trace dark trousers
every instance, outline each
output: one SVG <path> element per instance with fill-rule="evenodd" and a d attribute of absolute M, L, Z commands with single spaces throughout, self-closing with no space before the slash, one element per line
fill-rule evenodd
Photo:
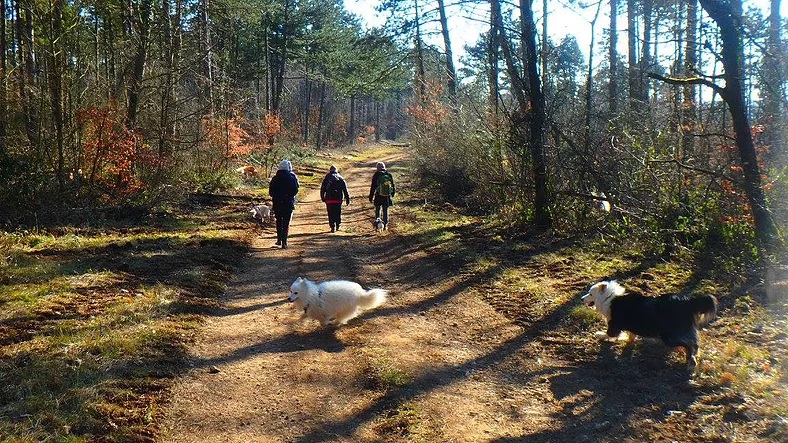
<path fill-rule="evenodd" d="M 380 205 L 376 204 L 375 207 L 375 215 L 376 219 L 381 217 L 381 220 L 386 226 L 388 223 L 389 218 L 388 213 L 389 206 L 384 204 Z M 381 216 L 381 208 L 382 210 L 382 219 Z"/>
<path fill-rule="evenodd" d="M 326 205 L 329 223 L 330 227 L 338 229 L 341 223 L 342 203 L 327 203 Z"/>
<path fill-rule="evenodd" d="M 277 240 L 283 242 L 281 243 L 286 244 L 287 238 L 289 231 L 289 226 L 291 221 L 292 215 L 293 210 L 280 210 L 275 212 L 276 224 L 277 236 Z"/>

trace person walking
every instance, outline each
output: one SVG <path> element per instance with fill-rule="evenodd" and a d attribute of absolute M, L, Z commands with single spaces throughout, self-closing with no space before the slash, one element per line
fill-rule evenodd
<path fill-rule="evenodd" d="M 295 198 L 299 189 L 299 182 L 296 175 L 292 171 L 292 165 L 290 161 L 285 159 L 279 163 L 277 172 L 270 182 L 269 187 L 269 194 L 272 198 L 273 210 L 276 220 L 277 240 L 275 245 L 281 245 L 282 249 L 287 249 L 287 239 L 289 231 L 289 227 L 295 205 Z"/>
<path fill-rule="evenodd" d="M 387 230 L 389 219 L 389 206 L 393 206 L 393 198 L 396 192 L 393 178 L 387 170 L 383 162 L 376 162 L 376 171 L 373 175 L 369 195 L 369 201 L 373 203 L 375 207 L 375 215 L 376 219 L 381 219 L 383 225 L 383 229 Z M 382 211 L 382 219 L 381 216 L 381 209 Z"/>
<path fill-rule="evenodd" d="M 325 177 L 321 185 L 320 195 L 321 199 L 326 205 L 330 230 L 333 232 L 340 230 L 341 220 L 342 202 L 343 196 L 347 206 L 350 204 L 350 198 L 345 180 L 338 172 L 336 166 L 330 165 L 329 172 Z"/>

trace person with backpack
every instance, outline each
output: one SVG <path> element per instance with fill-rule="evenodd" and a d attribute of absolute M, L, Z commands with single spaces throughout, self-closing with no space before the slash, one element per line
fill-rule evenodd
<path fill-rule="evenodd" d="M 331 232 L 339 231 L 341 222 L 342 201 L 343 197 L 348 206 L 350 203 L 350 198 L 345 180 L 338 172 L 336 166 L 331 165 L 328 173 L 325 177 L 321 185 L 320 195 L 321 199 L 326 205 L 328 215 L 328 219 Z"/>
<path fill-rule="evenodd" d="M 383 162 L 376 162 L 376 171 L 373 175 L 369 195 L 369 201 L 373 203 L 375 207 L 375 215 L 376 219 L 381 219 L 383 226 L 386 231 L 389 220 L 388 208 L 393 205 L 393 198 L 396 192 L 393 177 L 387 170 Z M 381 208 L 382 210 L 382 219 L 381 216 Z"/>
<path fill-rule="evenodd" d="M 275 245 L 281 245 L 282 249 L 287 249 L 287 240 L 291 218 L 295 205 L 295 198 L 299 189 L 299 182 L 296 175 L 292 171 L 292 163 L 287 160 L 283 160 L 279 163 L 277 172 L 270 182 L 269 187 L 269 194 L 272 199 L 273 210 L 276 220 L 277 240 Z"/>

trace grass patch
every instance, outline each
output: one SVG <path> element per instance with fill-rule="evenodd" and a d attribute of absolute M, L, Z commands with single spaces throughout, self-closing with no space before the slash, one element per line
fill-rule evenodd
<path fill-rule="evenodd" d="M 380 351 L 375 349 L 365 350 L 366 364 L 365 373 L 369 387 L 378 390 L 387 391 L 408 385 L 412 380 L 412 375 L 397 367 L 395 363 Z"/>
<path fill-rule="evenodd" d="M 375 432 L 386 442 L 400 442 L 405 441 L 415 443 L 433 441 L 429 435 L 425 418 L 416 405 L 408 403 L 401 405 L 397 408 L 386 412 L 383 419 L 379 420 L 374 427 Z"/>
<path fill-rule="evenodd" d="M 60 228 L 46 232 L 2 234 L 0 240 L 0 303 L 4 308 L 0 313 L 0 441 L 155 441 L 158 434 L 157 422 L 164 393 L 175 375 L 183 369 L 184 349 L 201 320 L 200 313 L 214 304 L 247 249 L 248 221 L 243 217 L 246 199 L 189 205 L 171 213 L 164 224 L 129 227 Z"/>

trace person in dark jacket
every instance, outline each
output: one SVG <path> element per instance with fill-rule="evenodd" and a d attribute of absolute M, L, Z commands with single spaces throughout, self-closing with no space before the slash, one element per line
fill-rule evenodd
<path fill-rule="evenodd" d="M 347 205 L 350 205 L 350 197 L 347 189 L 347 185 L 344 179 L 338 172 L 336 166 L 331 165 L 328 173 L 325 177 L 321 185 L 320 195 L 322 200 L 326 205 L 331 233 L 340 230 L 341 220 L 342 203 L 343 197 Z"/>
<path fill-rule="evenodd" d="M 387 170 L 383 162 L 376 162 L 376 171 L 373 175 L 369 195 L 369 201 L 373 203 L 375 207 L 375 215 L 376 219 L 380 218 L 383 224 L 383 230 L 387 229 L 389 218 L 388 208 L 393 205 L 393 198 L 396 192 L 393 178 Z M 382 210 L 382 219 L 381 216 L 381 208 Z"/>
<path fill-rule="evenodd" d="M 292 213 L 295 207 L 295 198 L 299 189 L 299 182 L 296 176 L 292 171 L 292 163 L 287 160 L 283 160 L 279 163 L 277 172 L 270 182 L 269 191 L 273 204 L 273 210 L 276 220 L 277 240 L 276 245 L 281 245 L 282 249 L 287 249 L 287 240 Z"/>

